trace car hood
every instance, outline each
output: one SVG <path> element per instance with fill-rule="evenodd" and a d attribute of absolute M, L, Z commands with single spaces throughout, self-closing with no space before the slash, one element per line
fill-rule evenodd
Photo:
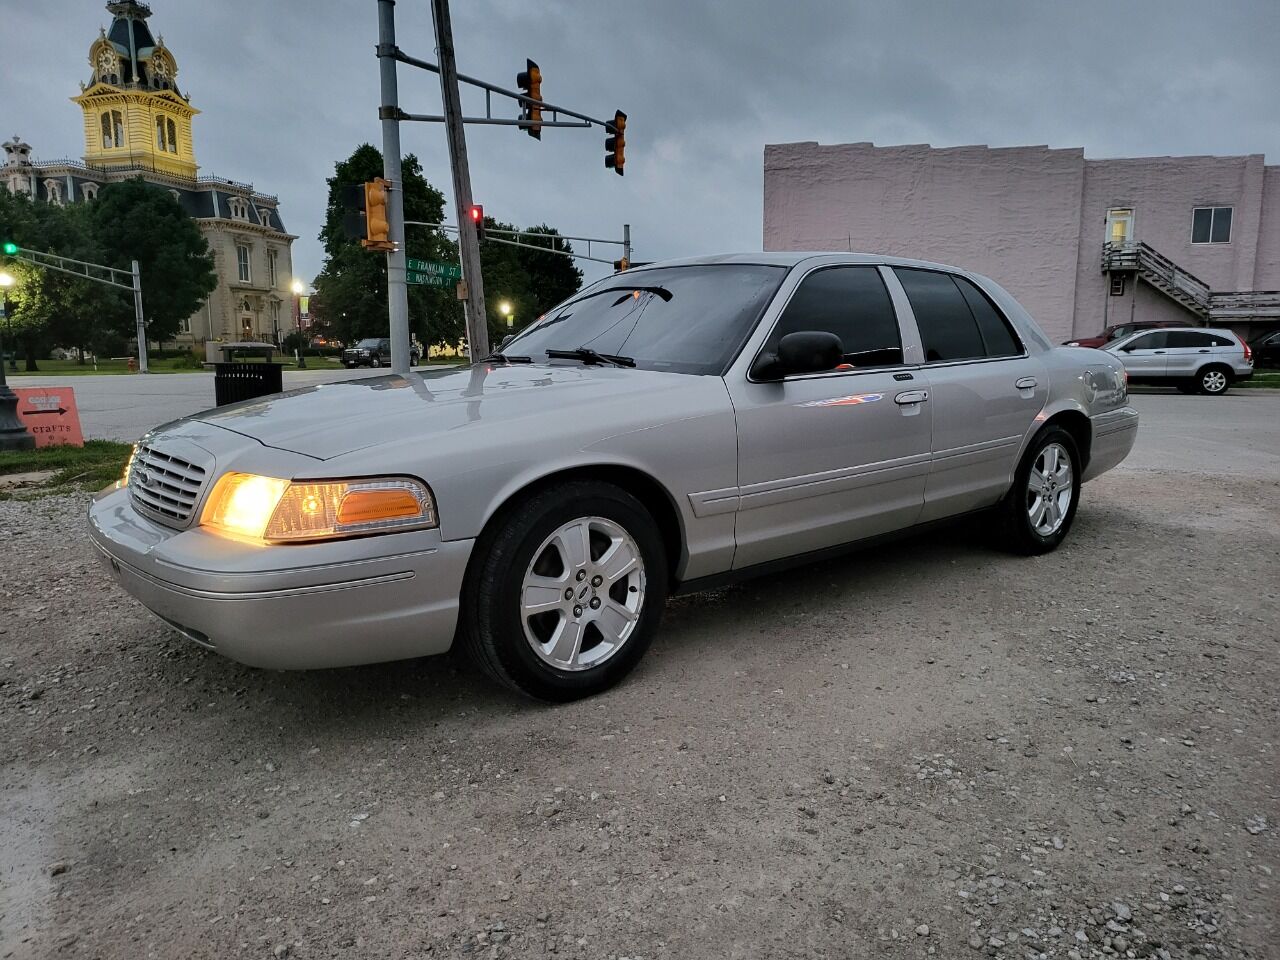
<path fill-rule="evenodd" d="M 316 385 L 206 411 L 189 418 L 251 437 L 264 445 L 324 460 L 384 443 L 412 438 L 415 442 L 436 433 L 487 424 L 520 431 L 520 422 L 562 413 L 572 418 L 603 403 L 643 404 L 645 396 L 689 390 L 691 398 L 705 390 L 708 377 L 605 366 L 478 365 L 450 370 L 366 378 Z"/>

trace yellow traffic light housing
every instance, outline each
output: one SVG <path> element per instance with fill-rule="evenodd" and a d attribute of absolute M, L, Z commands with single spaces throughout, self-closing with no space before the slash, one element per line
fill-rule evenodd
<path fill-rule="evenodd" d="M 372 250 L 391 251 L 395 245 L 391 242 L 388 203 L 388 182 L 379 177 L 364 184 L 365 214 L 365 238 L 361 240 L 362 247 Z"/>
<path fill-rule="evenodd" d="M 627 115 L 621 111 L 616 111 L 613 124 L 605 129 L 611 134 L 606 138 L 605 145 L 606 152 L 605 165 L 619 175 L 624 175 L 625 155 L 625 134 Z"/>
<path fill-rule="evenodd" d="M 522 102 L 520 125 L 529 135 L 537 139 L 541 139 L 541 123 L 543 116 L 540 101 L 542 100 L 541 87 L 542 76 L 539 67 L 534 61 L 527 59 L 526 71 L 517 74 L 517 85 L 525 96 L 538 101 L 538 105 Z"/>

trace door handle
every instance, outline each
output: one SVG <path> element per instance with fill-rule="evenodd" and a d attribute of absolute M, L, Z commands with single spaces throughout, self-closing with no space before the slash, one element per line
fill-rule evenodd
<path fill-rule="evenodd" d="M 928 401 L 928 392 L 921 390 L 901 392 L 895 396 L 895 402 L 900 405 L 911 405 Z"/>
<path fill-rule="evenodd" d="M 1166 350 L 1154 350 L 1153 353 L 1158 355 L 1160 354 L 1164 354 Z"/>
<path fill-rule="evenodd" d="M 1015 381 L 1014 385 L 1018 390 L 1028 389 L 1032 389 L 1036 387 L 1038 382 L 1035 377 L 1022 377 Z"/>
<path fill-rule="evenodd" d="M 1207 354 L 1211 352 L 1209 348 L 1203 348 L 1198 350 L 1198 353 L 1205 354 Z"/>

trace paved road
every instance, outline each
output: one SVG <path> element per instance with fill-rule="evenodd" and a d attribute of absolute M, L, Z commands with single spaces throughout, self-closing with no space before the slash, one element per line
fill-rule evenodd
<path fill-rule="evenodd" d="M 31 376 L 12 377 L 11 387 L 69 386 L 74 388 L 85 437 L 133 441 L 158 424 L 207 409 L 214 404 L 214 374 L 207 372 L 193 372 L 188 374 L 125 375 Z M 364 368 L 352 370 L 327 366 L 322 369 L 284 370 L 284 386 L 288 389 L 336 381 L 384 375 L 389 371 Z"/>
<path fill-rule="evenodd" d="M 1236 390 L 1223 397 L 1189 396 L 1170 391 L 1136 394 L 1131 398 L 1141 417 L 1138 443 L 1122 468 L 1196 472 L 1256 478 L 1280 478 L 1280 390 Z"/>

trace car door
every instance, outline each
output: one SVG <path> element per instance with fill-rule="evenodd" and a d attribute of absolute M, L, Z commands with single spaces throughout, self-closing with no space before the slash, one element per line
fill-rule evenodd
<path fill-rule="evenodd" d="M 767 382 L 754 382 L 745 363 L 737 364 L 726 381 L 735 410 L 738 436 L 738 473 L 735 569 L 862 539 L 914 524 L 922 506 L 931 432 L 928 382 L 915 364 L 907 362 L 912 348 L 918 358 L 918 343 L 905 337 L 893 300 L 879 269 L 872 264 L 834 264 L 818 266 L 804 274 L 787 299 L 766 339 L 752 355 L 773 349 L 785 333 L 824 330 L 841 338 L 846 362 L 837 370 Z"/>
<path fill-rule="evenodd" d="M 1129 374 L 1131 380 L 1152 379 L 1164 378 L 1166 371 L 1168 333 L 1162 329 L 1140 335 L 1117 348 L 1116 354 L 1121 360 Z"/>
<path fill-rule="evenodd" d="M 1165 352 L 1165 375 L 1169 377 L 1188 378 L 1194 375 L 1205 360 L 1211 355 L 1221 339 L 1209 334 L 1192 331 L 1173 330 L 1167 332 Z"/>
<path fill-rule="evenodd" d="M 898 267 L 893 274 L 904 290 L 921 340 L 933 411 L 930 469 L 921 520 L 928 521 L 996 504 L 1008 490 L 1023 442 L 1048 396 L 1048 376 L 1041 362 L 1028 354 L 1016 331 L 991 300 L 972 280 L 945 271 Z"/>

